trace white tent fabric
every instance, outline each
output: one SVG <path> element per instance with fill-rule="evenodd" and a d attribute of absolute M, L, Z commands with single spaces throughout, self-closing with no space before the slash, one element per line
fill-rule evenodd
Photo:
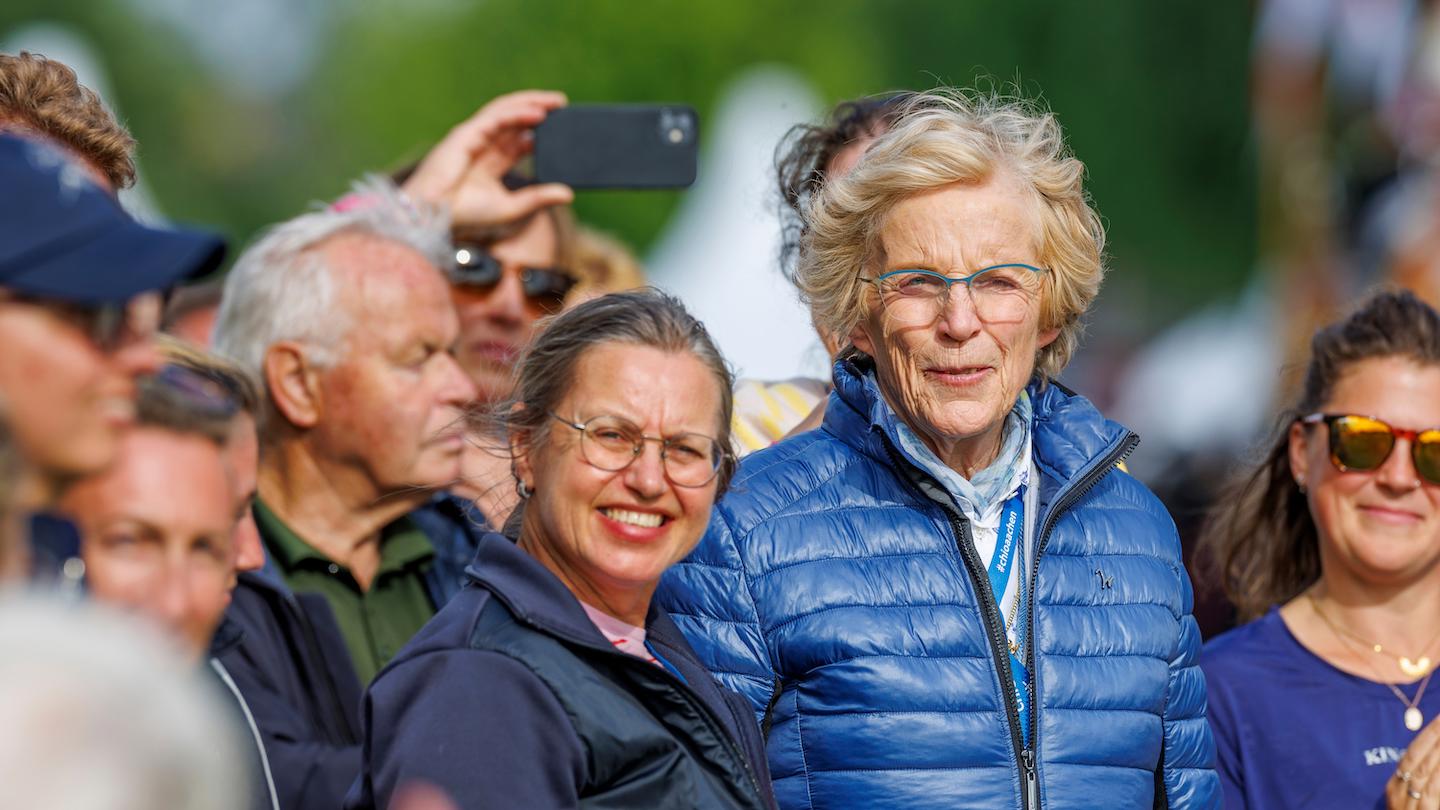
<path fill-rule="evenodd" d="M 777 143 L 791 125 L 815 119 L 820 107 L 813 89 L 793 72 L 776 66 L 748 70 L 730 86 L 704 130 L 699 177 L 647 257 L 646 266 L 653 283 L 679 296 L 708 327 L 741 377 L 779 380 L 796 376 L 829 377 L 828 360 L 793 287 L 781 275 L 778 263 L 779 228 L 777 216 L 778 194 L 774 189 L 773 155 Z"/>

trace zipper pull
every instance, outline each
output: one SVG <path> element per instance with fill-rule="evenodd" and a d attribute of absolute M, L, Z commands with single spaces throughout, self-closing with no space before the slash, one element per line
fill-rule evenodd
<path fill-rule="evenodd" d="M 1022 751 L 1022 759 L 1025 783 L 1026 799 L 1025 807 L 1035 810 L 1039 810 L 1038 777 L 1035 765 L 1035 758 L 1033 750 L 1027 748 Z"/>

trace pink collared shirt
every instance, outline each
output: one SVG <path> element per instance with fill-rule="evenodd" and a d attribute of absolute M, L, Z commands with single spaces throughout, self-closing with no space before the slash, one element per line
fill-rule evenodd
<path fill-rule="evenodd" d="M 632 625 L 616 618 L 582 601 L 581 605 L 592 622 L 611 643 L 620 651 L 658 666 L 663 666 L 650 652 L 645 643 L 646 631 L 643 627 Z"/>

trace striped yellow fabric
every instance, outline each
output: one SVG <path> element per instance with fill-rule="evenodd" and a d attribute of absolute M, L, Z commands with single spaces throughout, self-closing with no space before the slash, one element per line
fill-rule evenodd
<path fill-rule="evenodd" d="M 797 378 L 781 381 L 741 380 L 736 387 L 732 430 L 740 456 L 767 447 L 782 438 L 809 415 L 828 395 L 829 386 L 825 381 L 811 378 Z"/>

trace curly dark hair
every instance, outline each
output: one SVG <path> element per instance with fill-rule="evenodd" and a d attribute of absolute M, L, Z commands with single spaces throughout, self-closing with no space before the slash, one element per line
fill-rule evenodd
<path fill-rule="evenodd" d="M 776 180 L 780 196 L 781 240 L 780 265 L 787 278 L 793 282 L 796 261 L 805 231 L 804 208 L 823 185 L 827 167 L 839 152 L 860 138 L 888 129 L 903 106 L 915 94 L 906 91 L 892 93 L 844 101 L 835 106 L 825 121 L 819 124 L 798 124 L 791 128 L 778 144 L 775 155 Z"/>

